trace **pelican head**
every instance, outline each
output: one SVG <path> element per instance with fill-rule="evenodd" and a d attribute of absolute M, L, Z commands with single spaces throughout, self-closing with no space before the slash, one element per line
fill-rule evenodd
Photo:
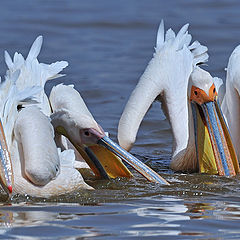
<path fill-rule="evenodd" d="M 214 82 L 214 80 L 209 73 L 198 67 L 196 67 L 190 76 L 188 92 L 189 98 L 191 105 L 194 123 L 195 135 L 195 143 L 200 172 L 205 173 L 224 175 L 230 176 L 238 174 L 239 168 L 237 158 L 233 146 L 230 135 L 217 100 L 217 91 Z"/>
<path fill-rule="evenodd" d="M 166 184 L 167 182 L 156 173 L 112 141 L 110 139 L 105 133 L 101 126 L 96 122 L 86 106 L 80 95 L 73 87 L 60 84 L 52 89 L 50 96 L 50 100 L 53 111 L 51 118 L 52 124 L 55 130 L 56 136 L 56 141 L 60 147 L 61 145 L 61 140 L 60 136 L 65 136 L 73 145 L 85 160 L 93 171 L 96 176 L 106 178 L 106 179 L 120 177 L 132 177 L 131 173 L 122 162 L 121 159 L 125 160 L 150 181 L 159 182 Z"/>

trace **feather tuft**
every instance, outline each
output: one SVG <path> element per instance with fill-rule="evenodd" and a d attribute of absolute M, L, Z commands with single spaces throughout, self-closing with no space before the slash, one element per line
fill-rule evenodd
<path fill-rule="evenodd" d="M 39 35 L 34 42 L 31 47 L 26 60 L 24 59 L 22 55 L 16 52 L 13 58 L 13 62 L 7 51 L 5 53 L 5 61 L 9 69 L 8 72 L 13 73 L 18 70 L 20 71 L 20 75 L 17 80 L 16 85 L 19 91 L 32 88 L 34 86 L 39 86 L 42 90 L 35 93 L 36 94 L 35 98 L 39 102 L 38 106 L 45 115 L 50 116 L 51 112 L 50 106 L 45 93 L 44 88 L 45 84 L 48 80 L 57 78 L 64 75 L 59 74 L 64 68 L 68 66 L 68 62 L 64 61 L 58 61 L 54 63 L 50 64 L 39 63 L 37 58 L 40 52 L 42 45 L 43 41 L 43 37 Z"/>
<path fill-rule="evenodd" d="M 43 41 L 43 37 L 42 36 L 38 36 L 34 42 L 33 43 L 31 47 L 27 57 L 26 60 L 27 61 L 32 61 L 37 58 L 40 52 L 42 45 Z"/>
<path fill-rule="evenodd" d="M 8 68 L 11 69 L 12 69 L 14 65 L 12 60 L 8 52 L 6 50 L 4 53 L 5 58 L 5 62 Z"/>
<path fill-rule="evenodd" d="M 156 48 L 161 48 L 163 46 L 164 42 L 164 22 L 162 19 L 158 29 L 157 36 Z"/>

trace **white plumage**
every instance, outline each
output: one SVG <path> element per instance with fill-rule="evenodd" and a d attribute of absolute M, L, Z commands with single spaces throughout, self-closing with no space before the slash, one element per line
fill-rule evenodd
<path fill-rule="evenodd" d="M 216 112 L 215 106 L 216 96 L 216 89 L 214 82 L 219 86 L 220 84 L 219 79 L 211 77 L 209 73 L 196 66 L 208 60 L 207 48 L 196 41 L 190 45 L 192 37 L 187 31 L 188 24 L 184 25 L 176 35 L 171 28 L 164 35 L 164 27 L 162 21 L 158 31 L 155 52 L 147 67 L 141 77 L 136 87 L 132 93 L 126 105 L 120 120 L 118 128 L 118 139 L 121 146 L 129 151 L 136 139 L 137 131 L 144 116 L 154 100 L 156 99 L 161 101 L 163 110 L 170 124 L 173 135 L 173 145 L 171 166 L 174 170 L 189 171 L 198 171 L 205 172 L 223 175 L 233 175 L 237 173 L 227 168 L 233 169 L 230 156 L 229 150 L 229 146 L 225 146 L 227 141 L 224 141 L 226 128 L 220 124 L 221 117 Z M 217 163 L 210 162 L 215 158 Z M 191 108 L 196 108 L 194 114 Z M 198 123 L 196 119 L 202 119 Z M 203 130 L 199 130 L 201 126 Z M 208 130 L 204 130 L 207 126 Z M 209 150 L 210 148 L 215 150 Z M 237 165 L 235 170 L 237 171 Z"/>
<path fill-rule="evenodd" d="M 130 149 L 135 141 L 137 132 L 140 124 L 143 118 L 153 101 L 157 98 L 161 100 L 163 109 L 170 123 L 173 134 L 173 148 L 172 167 L 177 170 L 192 170 L 196 168 L 195 153 L 194 147 L 191 146 L 194 139 L 189 131 L 192 131 L 188 102 L 188 80 L 193 69 L 197 63 L 207 61 L 208 57 L 207 52 L 207 48 L 196 41 L 190 46 L 191 39 L 191 35 L 187 32 L 188 24 L 183 26 L 176 36 L 172 29 L 169 29 L 164 36 L 164 25 L 161 21 L 157 36 L 157 43 L 154 55 L 140 79 L 129 100 L 126 106 L 119 122 L 118 133 L 118 139 L 121 146 L 128 150 Z M 184 159 L 187 158 L 186 165 L 178 164 L 179 159 Z"/>
<path fill-rule="evenodd" d="M 60 76 L 58 73 L 69 64 L 66 62 L 58 62 L 49 65 L 38 62 L 37 57 L 40 51 L 42 43 L 42 37 L 38 37 L 31 47 L 28 56 L 25 61 L 21 54 L 15 53 L 12 61 L 8 53 L 5 51 L 5 59 L 9 69 L 6 74 L 5 81 L 2 81 L 0 86 L 1 104 L 1 117 L 5 132 L 9 151 L 11 154 L 14 176 L 14 184 L 13 189 L 14 193 L 29 194 L 33 196 L 46 197 L 62 194 L 79 189 L 93 189 L 85 183 L 80 173 L 74 168 L 75 156 L 73 150 L 66 150 L 62 152 L 57 149 L 54 139 L 54 131 L 49 117 L 51 113 L 50 105 L 47 97 L 44 91 L 44 86 L 47 80 Z M 18 111 L 18 106 L 21 106 L 22 110 Z"/>
<path fill-rule="evenodd" d="M 81 175 L 75 167 L 80 165 L 76 163 L 76 155 L 78 150 L 78 158 L 84 158 L 97 176 L 107 178 L 114 178 L 120 176 L 129 177 L 133 176 L 117 156 L 114 148 L 121 152 L 121 156 L 126 160 L 134 160 L 134 168 L 138 165 L 139 160 L 127 153 L 123 151 L 106 136 L 103 130 L 97 123 L 87 108 L 79 93 L 74 89 L 72 85 L 66 86 L 61 84 L 53 88 L 50 95 L 50 99 L 48 99 L 44 91 L 44 86 L 47 80 L 62 76 L 58 73 L 69 64 L 65 61 L 57 62 L 49 65 L 38 62 L 37 58 L 41 48 L 42 42 L 42 38 L 40 35 L 34 42 L 26 59 L 26 61 L 20 53 L 15 53 L 13 60 L 7 52 L 5 52 L 5 61 L 9 68 L 6 75 L 5 81 L 1 82 L 0 89 L 1 102 L 0 115 L 6 134 L 8 149 L 11 156 L 13 168 L 13 173 L 15 181 L 13 188 L 13 193 L 27 194 L 40 197 L 47 197 L 55 195 L 63 194 L 81 189 L 93 189 L 85 183 Z M 143 175 L 152 180 L 168 183 L 151 169 L 144 170 L 138 169 Z M 0 171 L 1 183 L 5 190 L 11 192 L 12 187 L 8 176 L 7 184 L 4 180 L 5 173 Z M 1 149 L 1 155 L 4 151 L 8 152 L 7 149 Z M 86 164 L 82 164 L 81 167 L 86 167 Z M 5 141 L 4 136 L 0 141 Z M 11 176 L 11 170 L 7 170 Z M 140 162 L 144 169 L 144 164 Z"/>
<path fill-rule="evenodd" d="M 56 78 L 62 76 L 59 72 L 61 72 L 64 68 L 68 66 L 68 62 L 64 61 L 61 61 L 50 64 L 39 63 L 37 59 L 41 49 L 43 40 L 42 36 L 39 36 L 33 43 L 26 60 L 24 58 L 22 55 L 16 52 L 14 55 L 13 61 L 7 51 L 5 51 L 5 61 L 9 69 L 8 72 L 12 73 L 20 69 L 20 75 L 16 84 L 19 90 L 22 90 L 28 87 L 36 86 L 40 86 L 43 90 L 38 92 L 40 93 L 34 95 L 38 102 L 38 106 L 45 115 L 50 116 L 51 112 L 50 106 L 46 95 L 44 89 L 45 84 L 48 80 Z"/>
<path fill-rule="evenodd" d="M 227 71 L 226 80 L 226 85 L 225 94 L 223 98 L 222 106 L 221 107 L 224 114 L 229 127 L 230 132 L 233 140 L 233 144 L 234 144 L 238 159 L 240 159 L 240 147 L 239 149 L 240 143 L 240 67 L 239 69 L 240 63 L 240 46 L 237 46 L 232 53 L 229 59 L 226 71 Z M 223 84 L 221 87 L 224 88 Z"/>

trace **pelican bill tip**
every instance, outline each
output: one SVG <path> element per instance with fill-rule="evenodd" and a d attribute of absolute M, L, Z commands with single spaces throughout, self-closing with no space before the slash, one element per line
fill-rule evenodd
<path fill-rule="evenodd" d="M 12 185 L 10 185 L 7 187 L 10 194 L 12 193 L 12 188 L 13 190 Z"/>

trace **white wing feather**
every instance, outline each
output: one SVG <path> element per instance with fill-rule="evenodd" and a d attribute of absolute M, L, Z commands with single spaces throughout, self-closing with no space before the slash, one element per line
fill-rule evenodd
<path fill-rule="evenodd" d="M 43 41 L 43 37 L 42 36 L 38 36 L 34 42 L 33 43 L 31 47 L 27 57 L 26 60 L 26 61 L 30 61 L 30 62 L 37 58 L 40 52 L 42 45 Z"/>
<path fill-rule="evenodd" d="M 163 46 L 164 42 L 164 23 L 162 19 L 158 29 L 157 35 L 156 48 L 161 48 Z"/>
<path fill-rule="evenodd" d="M 171 28 L 167 30 L 166 34 L 165 35 L 165 41 L 164 38 L 164 24 L 163 20 L 162 20 L 159 27 L 157 35 L 157 38 L 156 51 L 159 51 L 165 44 L 165 46 L 170 44 L 170 43 L 174 44 L 170 47 L 176 50 L 178 50 L 182 49 L 184 45 L 190 50 L 194 58 L 193 65 L 201 64 L 207 62 L 209 57 L 208 52 L 207 54 L 208 49 L 207 47 L 202 45 L 197 41 L 194 42 L 190 45 L 192 38 L 192 37 L 187 31 L 189 24 L 185 24 L 180 30 L 177 35 L 175 33 Z"/>
<path fill-rule="evenodd" d="M 61 167 L 65 167 L 74 168 L 75 158 L 75 154 L 73 149 L 68 149 L 63 151 L 62 152 L 60 148 L 58 148 L 58 154 L 60 159 L 60 163 Z"/>
<path fill-rule="evenodd" d="M 4 52 L 5 58 L 5 63 L 6 63 L 8 68 L 11 69 L 13 69 L 14 65 L 12 60 L 8 52 L 6 51 Z"/>
<path fill-rule="evenodd" d="M 18 112 L 17 110 L 17 106 L 21 104 L 21 105 L 25 106 L 29 104 L 34 104 L 38 103 L 35 96 L 39 94 L 42 90 L 42 88 L 38 86 L 28 87 L 20 92 L 18 88 L 17 87 L 16 82 L 18 81 L 20 74 L 20 70 L 18 70 L 14 72 L 7 71 L 5 78 L 5 81 L 1 82 L 0 87 L 1 101 L 0 114 L 1 120 L 3 124 L 6 137 L 7 141 L 9 145 L 12 138 L 14 124 L 17 117 Z"/>
<path fill-rule="evenodd" d="M 20 70 L 20 75 L 16 84 L 19 90 L 22 90 L 30 87 L 37 86 L 41 87 L 42 91 L 38 92 L 35 97 L 39 103 L 38 106 L 42 111 L 45 115 L 50 116 L 51 111 L 47 97 L 44 91 L 44 87 L 47 80 L 53 79 L 62 76 L 58 73 L 68 66 L 68 62 L 64 61 L 61 61 L 50 64 L 44 64 L 38 62 L 37 58 L 40 52 L 43 40 L 42 36 L 39 36 L 34 42 L 31 47 L 28 55 L 25 61 L 22 55 L 16 52 L 13 58 L 13 62 L 8 52 L 5 52 L 5 61 L 8 67 L 10 72 L 15 72 L 16 70 Z"/>
<path fill-rule="evenodd" d="M 165 37 L 165 41 L 168 41 L 175 38 L 176 36 L 175 32 L 171 29 L 171 28 L 167 30 Z"/>

